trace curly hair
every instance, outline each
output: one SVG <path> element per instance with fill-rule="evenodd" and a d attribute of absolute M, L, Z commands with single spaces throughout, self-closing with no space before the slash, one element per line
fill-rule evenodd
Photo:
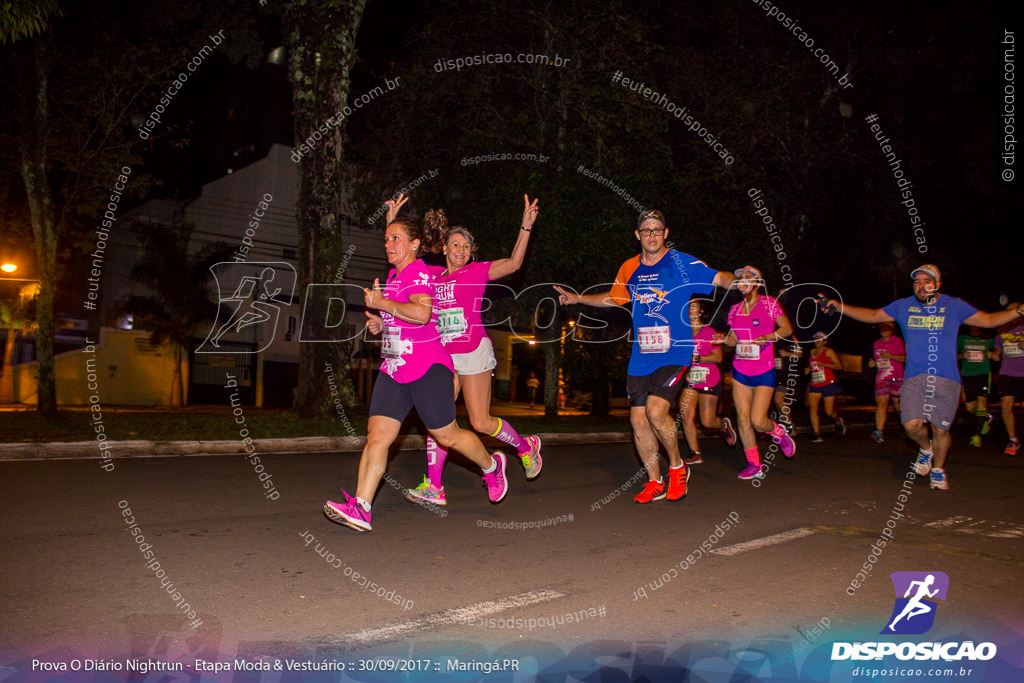
<path fill-rule="evenodd" d="M 450 227 L 446 213 L 443 209 L 428 210 L 424 216 L 422 227 L 412 220 L 405 218 L 397 218 L 388 225 L 398 225 L 406 234 L 410 240 L 420 240 L 420 245 L 417 256 L 433 253 L 439 253 L 442 247 L 446 245 L 451 236 L 457 234 L 465 238 L 470 244 L 472 257 L 476 256 L 477 246 L 472 234 L 465 228 L 461 226 Z"/>
<path fill-rule="evenodd" d="M 443 209 L 427 210 L 423 220 L 423 236 L 421 242 L 421 253 L 436 253 L 440 251 L 442 246 L 446 243 L 450 226 L 446 215 Z"/>

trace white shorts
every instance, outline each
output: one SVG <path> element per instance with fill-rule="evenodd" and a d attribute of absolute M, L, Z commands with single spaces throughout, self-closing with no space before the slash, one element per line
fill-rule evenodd
<path fill-rule="evenodd" d="M 460 375 L 474 375 L 488 372 L 496 367 L 497 363 L 491 340 L 485 335 L 475 351 L 468 353 L 451 355 L 456 373 Z"/>

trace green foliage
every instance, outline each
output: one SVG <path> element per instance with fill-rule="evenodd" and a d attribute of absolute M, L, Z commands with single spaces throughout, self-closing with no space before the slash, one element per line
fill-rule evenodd
<path fill-rule="evenodd" d="M 18 2 L 0 2 L 0 47 L 23 39 L 31 38 L 41 34 L 46 30 L 52 17 L 61 17 L 62 13 L 57 0 L 18 0 Z"/>

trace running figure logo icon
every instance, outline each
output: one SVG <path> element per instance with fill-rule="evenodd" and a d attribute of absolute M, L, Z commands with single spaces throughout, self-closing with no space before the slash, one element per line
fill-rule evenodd
<path fill-rule="evenodd" d="M 933 627 L 937 604 L 932 598 L 945 600 L 949 584 L 949 576 L 943 572 L 932 571 L 930 572 L 892 572 L 890 577 L 894 585 L 896 597 L 893 611 L 887 626 L 879 633 L 909 635 L 924 634 Z"/>
<path fill-rule="evenodd" d="M 218 293 L 218 315 L 206 340 L 196 349 L 196 353 L 240 353 L 220 349 L 220 340 L 226 334 L 238 335 L 250 327 L 249 337 L 262 342 L 259 348 L 241 353 L 255 353 L 265 350 L 273 342 L 277 328 L 281 306 L 291 302 L 297 278 L 294 267 L 285 262 L 245 263 L 222 262 L 211 267 Z"/>

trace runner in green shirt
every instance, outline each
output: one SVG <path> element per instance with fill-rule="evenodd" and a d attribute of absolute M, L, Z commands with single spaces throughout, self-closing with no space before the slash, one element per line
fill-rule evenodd
<path fill-rule="evenodd" d="M 965 405 L 968 411 L 976 416 L 976 433 L 970 438 L 970 446 L 981 447 L 981 439 L 988 431 L 992 416 L 987 410 L 987 401 L 991 386 L 991 373 L 990 360 L 997 360 L 998 356 L 994 350 L 994 339 L 980 337 L 981 329 L 972 325 L 967 327 L 969 334 L 959 336 L 957 342 L 957 356 L 960 360 L 960 368 Z"/>

